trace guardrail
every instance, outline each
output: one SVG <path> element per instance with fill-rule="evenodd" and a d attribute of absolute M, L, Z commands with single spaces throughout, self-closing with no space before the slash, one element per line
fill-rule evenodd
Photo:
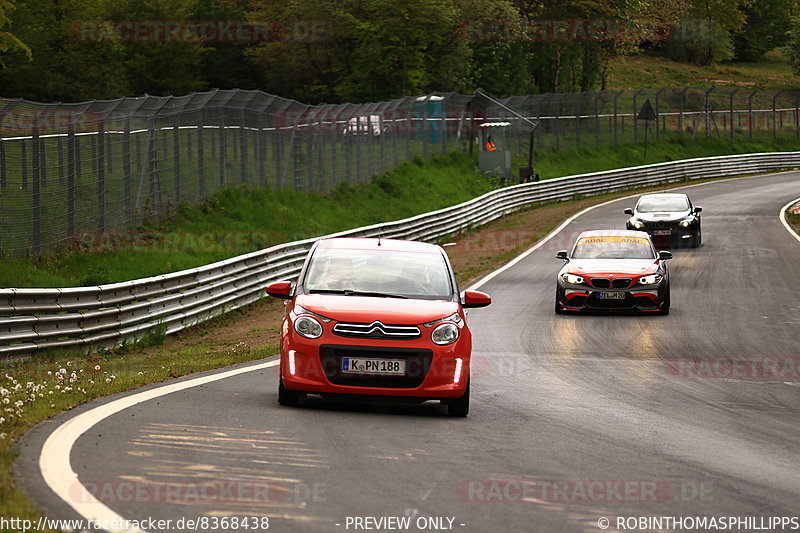
<path fill-rule="evenodd" d="M 296 277 L 299 272 L 307 252 L 318 237 L 279 245 L 197 268 L 143 279 L 97 286 L 47 289 L 0 288 L 0 356 L 26 355 L 46 348 L 78 348 L 86 351 L 112 347 L 139 339 L 157 328 L 165 328 L 168 334 L 253 302 L 264 296 L 264 286 L 271 281 Z M 327 236 L 378 237 L 432 241 L 468 228 L 480 226 L 514 211 L 533 204 L 560 201 L 642 187 L 708 178 L 760 173 L 800 168 L 800 152 L 777 152 L 692 159 L 558 178 L 540 182 L 516 185 L 493 191 L 458 205 L 398 221 L 359 228 Z"/>

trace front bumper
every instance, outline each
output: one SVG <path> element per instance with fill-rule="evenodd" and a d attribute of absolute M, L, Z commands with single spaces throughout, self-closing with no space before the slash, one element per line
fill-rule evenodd
<path fill-rule="evenodd" d="M 404 397 L 418 400 L 461 397 L 465 393 L 470 375 L 471 339 L 467 330 L 463 327 L 460 339 L 450 346 L 437 346 L 429 340 L 396 341 L 344 338 L 326 333 L 320 339 L 310 340 L 292 334 L 282 341 L 280 370 L 284 387 L 293 391 L 324 395 L 356 395 L 361 396 Z M 405 373 L 401 376 L 354 375 L 342 373 L 342 356 L 396 359 L 406 360 Z"/>
<path fill-rule="evenodd" d="M 569 285 L 559 282 L 557 293 L 557 303 L 562 310 L 578 312 L 583 311 L 610 312 L 621 311 L 656 312 L 662 310 L 665 304 L 662 295 L 664 291 L 665 282 L 663 280 L 659 286 L 651 286 L 633 287 L 626 289 L 599 289 L 585 286 Z M 606 299 L 602 297 L 608 293 L 622 294 L 623 298 Z"/>

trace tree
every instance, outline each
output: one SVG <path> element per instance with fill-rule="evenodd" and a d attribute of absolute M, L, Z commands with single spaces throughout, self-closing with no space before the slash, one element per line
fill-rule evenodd
<path fill-rule="evenodd" d="M 736 58 L 745 61 L 757 61 L 764 53 L 777 47 L 785 45 L 788 41 L 788 33 L 791 24 L 790 5 L 786 0 L 756 0 L 750 5 L 743 6 L 742 10 L 747 18 L 741 32 L 734 37 Z"/>
<path fill-rule="evenodd" d="M 0 72 L 0 84 L 4 96 L 46 101 L 76 101 L 97 98 L 112 98 L 126 93 L 127 87 L 124 72 L 120 60 L 120 48 L 113 43 L 81 40 L 74 30 L 77 21 L 99 20 L 103 15 L 97 0 L 20 0 L 15 3 L 14 20 L 15 33 L 20 40 L 28 45 L 29 50 L 21 49 L 11 50 L 5 54 L 6 68 Z"/>
<path fill-rule="evenodd" d="M 13 33 L 2 29 L 11 25 L 11 21 L 10 14 L 14 8 L 13 0 L 0 0 L 0 70 L 5 66 L 2 60 L 3 54 L 11 50 L 22 51 L 29 60 L 32 56 L 29 48 L 18 38 Z"/>
<path fill-rule="evenodd" d="M 669 57 L 675 60 L 701 65 L 707 65 L 717 61 L 733 59 L 733 34 L 741 30 L 746 20 L 744 9 L 752 0 L 685 0 L 685 14 L 668 41 L 664 44 L 663 49 Z"/>

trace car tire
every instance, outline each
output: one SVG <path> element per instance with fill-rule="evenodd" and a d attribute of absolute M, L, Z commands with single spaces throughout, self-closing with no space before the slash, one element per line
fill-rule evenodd
<path fill-rule="evenodd" d="M 447 407 L 448 415 L 452 417 L 465 417 L 469 414 L 470 394 L 470 383 L 468 383 L 464 393 L 461 397 L 452 399 L 447 401 Z"/>
<path fill-rule="evenodd" d="M 278 401 L 279 405 L 286 406 L 297 406 L 301 395 L 298 393 L 285 388 L 281 377 L 279 381 Z"/>
<path fill-rule="evenodd" d="M 556 290 L 555 305 L 555 314 L 559 314 L 561 315 L 566 314 L 562 306 L 560 305 L 558 297 L 558 289 Z"/>
<path fill-rule="evenodd" d="M 670 301 L 670 287 L 667 283 L 663 300 L 663 304 L 662 308 L 658 313 L 662 315 L 667 315 L 669 314 L 671 302 Z"/>
<path fill-rule="evenodd" d="M 694 233 L 692 240 L 692 248 L 698 248 L 701 246 L 702 240 L 702 233 L 700 229 L 698 228 L 697 232 Z"/>

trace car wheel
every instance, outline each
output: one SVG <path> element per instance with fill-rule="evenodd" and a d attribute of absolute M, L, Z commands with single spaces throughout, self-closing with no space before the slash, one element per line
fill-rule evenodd
<path fill-rule="evenodd" d="M 694 234 L 692 240 L 692 248 L 696 248 L 700 247 L 702 238 L 702 234 L 700 229 L 698 229 Z"/>
<path fill-rule="evenodd" d="M 468 383 L 464 394 L 460 397 L 448 401 L 447 404 L 448 415 L 454 417 L 466 417 L 469 411 L 470 395 L 470 383 Z"/>
<path fill-rule="evenodd" d="M 281 378 L 279 381 L 278 403 L 283 406 L 294 406 L 298 405 L 300 394 L 294 391 L 292 391 L 286 388 L 285 387 Z"/>
<path fill-rule="evenodd" d="M 662 302 L 662 308 L 659 312 L 659 314 L 665 315 L 669 314 L 671 302 L 670 301 L 670 288 L 669 284 L 667 284 Z"/>
<path fill-rule="evenodd" d="M 555 305 L 555 314 L 565 314 L 565 312 L 563 308 L 559 302 L 558 295 L 558 289 L 556 290 Z"/>

